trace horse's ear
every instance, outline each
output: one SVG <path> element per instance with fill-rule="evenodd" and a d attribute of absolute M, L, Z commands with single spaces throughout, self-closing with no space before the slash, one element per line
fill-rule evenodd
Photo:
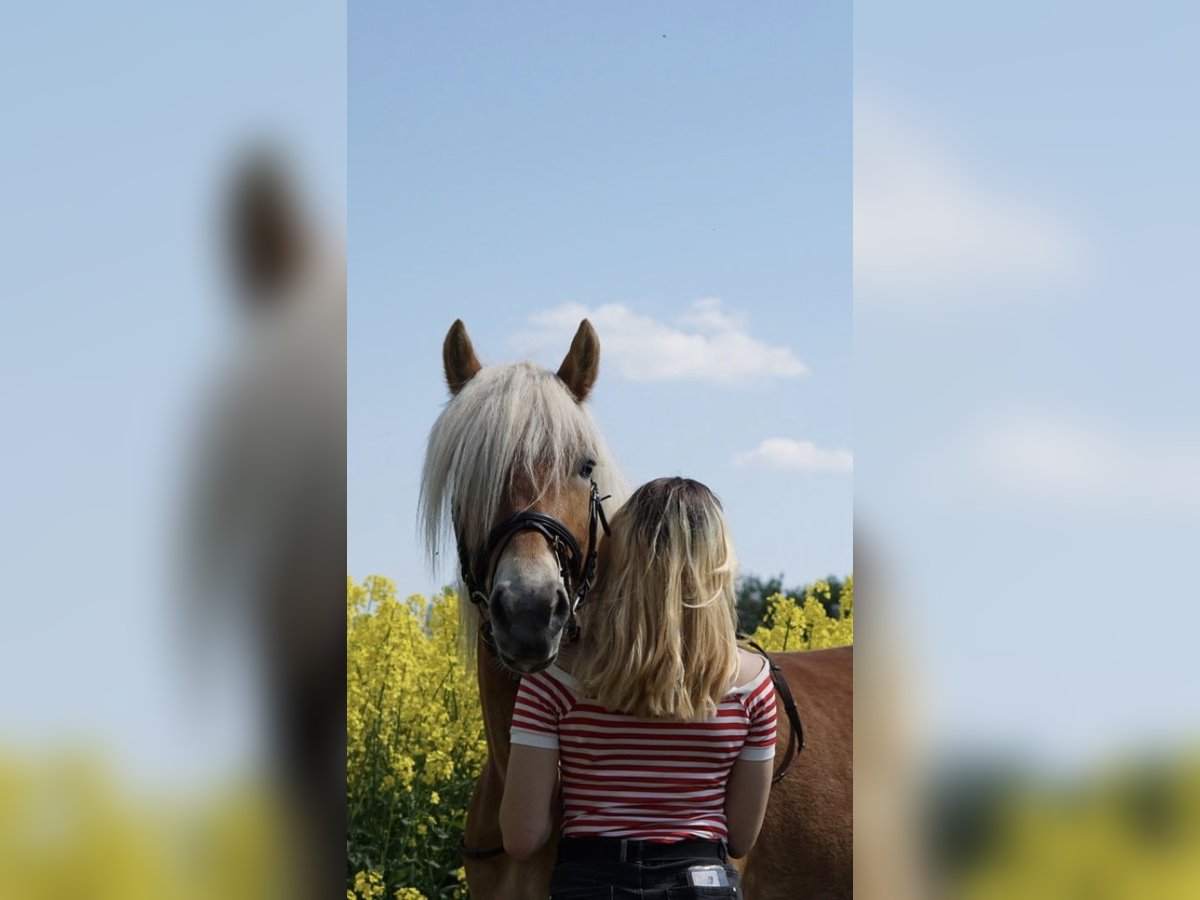
<path fill-rule="evenodd" d="M 578 402 L 583 402 L 588 395 L 598 376 L 600 347 L 598 338 L 594 329 L 588 320 L 584 318 L 575 335 L 570 348 L 557 374 L 571 391 Z"/>
<path fill-rule="evenodd" d="M 445 375 L 451 394 L 456 395 L 462 388 L 482 367 L 475 353 L 464 324 L 461 320 L 456 320 L 448 331 L 443 347 L 443 358 Z"/>

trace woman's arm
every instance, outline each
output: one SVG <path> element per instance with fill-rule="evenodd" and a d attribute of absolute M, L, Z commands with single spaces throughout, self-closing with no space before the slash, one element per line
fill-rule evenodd
<path fill-rule="evenodd" d="M 740 858 L 747 854 L 756 840 L 762 825 L 769 796 L 774 760 L 753 760 L 740 758 L 735 761 L 726 788 L 725 812 L 727 827 L 729 833 L 728 848 L 730 856 Z"/>
<path fill-rule="evenodd" d="M 559 750 L 513 743 L 511 747 L 504 792 L 500 808 L 500 825 L 505 851 L 517 860 L 529 859 L 549 838 L 555 819 L 553 808 L 557 800 L 559 772 L 558 768 Z"/>

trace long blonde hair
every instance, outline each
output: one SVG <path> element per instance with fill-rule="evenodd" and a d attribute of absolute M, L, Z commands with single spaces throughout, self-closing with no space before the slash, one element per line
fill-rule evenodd
<path fill-rule="evenodd" d="M 607 708 L 638 716 L 693 721 L 710 718 L 729 689 L 738 666 L 736 639 L 735 587 L 736 558 L 720 502 L 706 486 L 690 479 L 676 477 L 653 480 L 637 489 L 613 517 L 607 560 L 591 598 L 580 612 L 581 640 L 575 675 L 584 693 Z"/>

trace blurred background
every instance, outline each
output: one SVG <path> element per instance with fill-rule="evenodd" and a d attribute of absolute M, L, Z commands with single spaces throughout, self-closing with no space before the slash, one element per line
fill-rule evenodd
<path fill-rule="evenodd" d="M 1070 2 L 979 8 L 946 2 L 862 3 L 854 5 L 855 478 L 858 602 L 856 848 L 862 896 L 1192 897 L 1197 895 L 1200 668 L 1193 650 L 1198 615 L 1186 573 L 1197 533 L 1196 296 L 1197 11 L 1179 2 L 1128 8 Z M 0 644 L 0 897 L 290 897 L 303 845 L 325 834 L 340 889 L 342 822 L 319 806 L 334 790 L 296 791 L 297 772 L 329 772 L 345 734 L 325 693 L 343 634 L 344 524 L 336 519 L 337 343 L 346 200 L 347 65 L 345 8 L 215 2 L 189 10 L 128 3 L 8 9 L 0 34 L 0 95 L 6 115 L 0 162 L 5 299 L 0 305 L 0 507 L 0 561 L 6 590 Z M 502 343 L 514 329 L 484 313 L 473 334 L 498 357 L 541 348 Z M 675 315 L 703 319 L 700 288 L 676 298 Z M 315 591 L 282 610 L 298 572 Z M 325 649 L 287 679 L 299 647 Z M 848 436 L 834 433 L 817 449 L 850 449 Z M 334 570 L 327 632 L 320 597 Z M 427 307 L 430 334 L 453 317 Z M 405 244 L 363 249 L 404 256 Z"/>
<path fill-rule="evenodd" d="M 0 103 L 5 111 L 0 170 L 5 297 L 0 306 L 0 404 L 5 428 L 0 470 L 0 560 L 6 598 L 0 637 L 0 897 L 142 897 L 327 896 L 342 883 L 344 521 L 344 280 L 346 84 L 345 13 L 340 4 L 216 3 L 184 8 L 119 2 L 6 8 L 0 35 Z"/>
<path fill-rule="evenodd" d="M 1196 415 L 1196 239 L 1198 119 L 1192 110 L 1200 76 L 1190 38 L 1199 23 L 1194 7 L 1163 2 L 1132 9 L 1072 2 L 973 5 L 926 1 L 901 6 L 864 0 L 855 4 L 855 477 L 858 579 L 856 800 L 869 806 L 855 819 L 860 883 L 878 886 L 896 852 L 917 850 L 900 822 L 925 822 L 925 893 L 970 897 L 1191 897 L 1199 887 L 1200 668 L 1193 648 L 1200 617 L 1187 569 L 1197 537 L 1200 422 Z"/>

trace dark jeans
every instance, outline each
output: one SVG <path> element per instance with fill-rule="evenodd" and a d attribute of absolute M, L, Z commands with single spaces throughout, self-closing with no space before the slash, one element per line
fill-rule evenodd
<path fill-rule="evenodd" d="M 737 871 L 728 862 L 724 844 L 702 841 L 685 841 L 674 845 L 601 838 L 562 839 L 550 883 L 550 900 L 701 900 L 733 900 L 741 897 Z M 699 886 L 690 884 L 687 871 L 691 866 L 722 866 L 726 875 L 728 886 Z"/>

